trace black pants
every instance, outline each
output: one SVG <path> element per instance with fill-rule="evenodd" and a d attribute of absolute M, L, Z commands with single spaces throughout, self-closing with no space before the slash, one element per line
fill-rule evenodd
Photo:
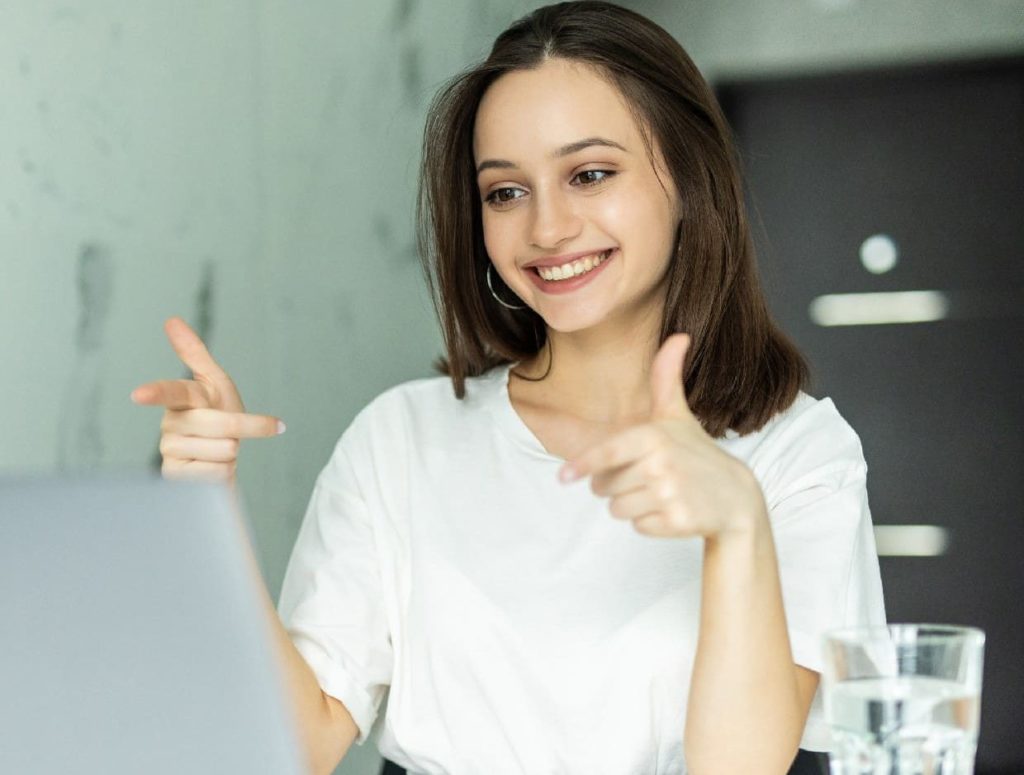
<path fill-rule="evenodd" d="M 800 749 L 787 775 L 829 775 L 829 762 L 827 754 L 807 751 Z M 406 775 L 405 769 L 385 759 L 381 775 Z"/>

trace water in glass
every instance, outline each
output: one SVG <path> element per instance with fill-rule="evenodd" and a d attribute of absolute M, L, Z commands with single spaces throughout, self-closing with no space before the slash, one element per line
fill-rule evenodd
<path fill-rule="evenodd" d="M 834 745 L 831 761 L 831 775 L 972 775 L 977 741 L 980 710 L 979 692 L 957 681 L 918 675 L 903 675 L 895 677 L 863 678 L 841 681 L 833 686 L 831 700 L 831 723 Z"/>

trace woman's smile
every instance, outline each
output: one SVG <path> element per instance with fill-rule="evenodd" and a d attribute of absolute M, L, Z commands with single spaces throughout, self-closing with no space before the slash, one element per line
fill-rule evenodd
<path fill-rule="evenodd" d="M 527 267 L 525 271 L 534 285 L 546 294 L 562 294 L 571 292 L 589 283 L 601 273 L 606 264 L 617 255 L 617 250 L 613 248 L 603 252 L 586 256 L 555 266 Z"/>

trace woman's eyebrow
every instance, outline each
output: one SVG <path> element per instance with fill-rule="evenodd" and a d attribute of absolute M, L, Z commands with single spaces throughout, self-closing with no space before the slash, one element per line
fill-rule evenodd
<path fill-rule="evenodd" d="M 563 157 L 592 146 L 603 146 L 616 148 L 625 152 L 628 152 L 626 148 L 614 141 L 600 137 L 590 137 L 564 146 L 555 151 L 553 156 L 558 157 Z"/>
<path fill-rule="evenodd" d="M 612 140 L 600 137 L 590 137 L 562 146 L 552 153 L 552 157 L 557 158 L 567 156 L 593 146 L 611 147 L 627 152 L 626 148 Z M 479 164 L 476 171 L 478 175 L 483 171 L 490 168 L 507 169 L 514 169 L 518 166 L 512 161 L 498 159 L 488 159 Z"/>

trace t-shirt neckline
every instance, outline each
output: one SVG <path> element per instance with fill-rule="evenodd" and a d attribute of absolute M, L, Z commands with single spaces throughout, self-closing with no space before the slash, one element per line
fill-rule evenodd
<path fill-rule="evenodd" d="M 519 447 L 531 455 L 549 462 L 564 463 L 563 459 L 547 451 L 544 446 L 518 413 L 512 403 L 508 388 L 511 370 L 517 366 L 520 362 L 512 362 L 501 365 L 494 370 L 493 385 L 493 392 L 490 403 L 496 421 L 501 430 Z"/>
<path fill-rule="evenodd" d="M 565 460 L 547 451 L 540 441 L 518 413 L 512 403 L 508 388 L 511 370 L 521 363 L 517 361 L 498 366 L 485 374 L 484 378 L 491 378 L 492 393 L 489 397 L 490 409 L 499 427 L 518 446 L 533 456 L 562 464 Z M 733 441 L 741 436 L 733 430 L 728 429 L 719 443 Z"/>

